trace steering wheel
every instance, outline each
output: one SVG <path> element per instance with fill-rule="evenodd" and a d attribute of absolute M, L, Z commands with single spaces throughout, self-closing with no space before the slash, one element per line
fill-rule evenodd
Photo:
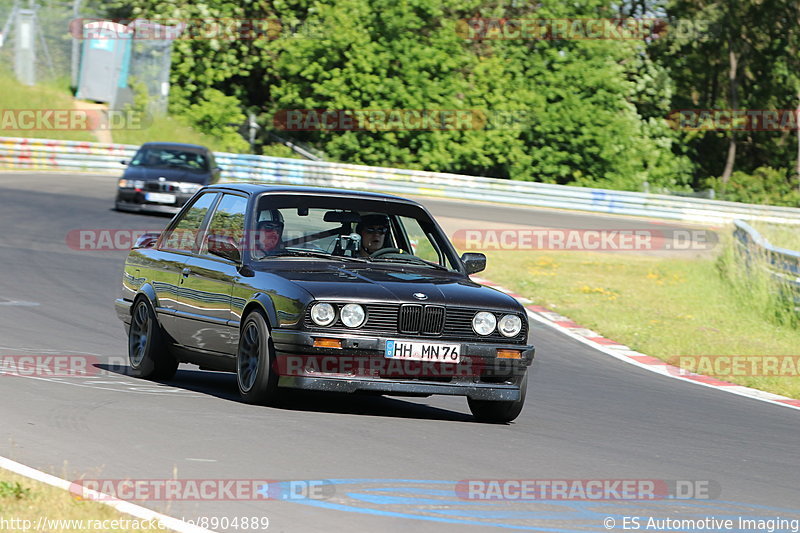
<path fill-rule="evenodd" d="M 370 257 L 375 258 L 391 253 L 404 253 L 403 249 L 395 248 L 382 248 L 370 254 Z"/>

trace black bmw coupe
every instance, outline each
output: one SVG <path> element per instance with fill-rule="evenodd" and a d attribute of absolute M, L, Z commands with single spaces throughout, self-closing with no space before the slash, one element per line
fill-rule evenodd
<path fill-rule="evenodd" d="M 129 363 L 134 375 L 151 379 L 170 379 L 181 362 L 197 364 L 203 369 L 234 372 L 243 401 L 270 404 L 287 388 L 413 396 L 438 394 L 466 396 L 473 415 L 482 422 L 508 422 L 518 417 L 525 400 L 528 369 L 533 362 L 534 348 L 528 344 L 528 318 L 521 304 L 508 295 L 471 281 L 469 275 L 485 269 L 485 255 L 468 252 L 459 257 L 443 231 L 425 208 L 413 201 L 389 195 L 331 189 L 245 184 L 207 186 L 197 192 L 161 234 L 145 234 L 132 249 L 125 264 L 122 295 L 115 308 L 128 333 Z"/>

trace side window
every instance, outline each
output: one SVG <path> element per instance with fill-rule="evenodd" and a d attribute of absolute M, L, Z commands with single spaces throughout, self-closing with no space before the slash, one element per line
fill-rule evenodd
<path fill-rule="evenodd" d="M 430 238 L 430 237 L 424 230 L 417 219 L 403 216 L 397 217 L 399 218 L 410 244 L 412 254 L 422 259 L 445 266 L 452 269 L 454 268 L 440 250 L 438 243 Z"/>
<path fill-rule="evenodd" d="M 183 213 L 182 217 L 173 228 L 166 235 L 162 245 L 161 249 L 190 252 L 194 251 L 197 238 L 200 228 L 207 213 L 217 197 L 219 193 L 206 193 L 199 197 L 187 211 Z"/>
<path fill-rule="evenodd" d="M 241 252 L 244 234 L 244 222 L 248 199 L 244 197 L 229 194 L 225 194 L 214 212 L 201 248 L 200 253 L 205 255 L 209 253 L 209 246 L 212 250 L 221 248 L 232 247 Z"/>

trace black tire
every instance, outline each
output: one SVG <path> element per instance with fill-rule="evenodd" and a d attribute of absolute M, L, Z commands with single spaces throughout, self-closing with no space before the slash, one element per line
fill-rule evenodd
<path fill-rule="evenodd" d="M 132 375 L 141 378 L 157 380 L 167 380 L 174 377 L 179 363 L 171 354 L 162 334 L 161 328 L 156 319 L 155 313 L 146 297 L 141 297 L 134 301 L 132 309 L 131 323 L 128 336 L 128 354 Z"/>
<path fill-rule="evenodd" d="M 247 315 L 242 326 L 236 360 L 237 376 L 237 383 L 241 397 L 246 403 L 257 404 L 273 404 L 277 399 L 278 393 L 276 363 L 273 345 L 265 318 L 259 311 L 253 311 Z"/>
<path fill-rule="evenodd" d="M 528 378 L 527 374 L 523 376 L 520 388 L 520 396 L 519 400 L 513 401 L 500 401 L 474 400 L 468 397 L 468 405 L 476 421 L 487 423 L 494 423 L 498 424 L 511 422 L 517 418 L 521 412 L 525 402 Z"/>

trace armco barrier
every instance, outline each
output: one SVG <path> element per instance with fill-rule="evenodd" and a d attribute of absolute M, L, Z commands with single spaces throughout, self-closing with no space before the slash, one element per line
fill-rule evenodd
<path fill-rule="evenodd" d="M 745 222 L 738 220 L 734 220 L 734 236 L 738 245 L 746 257 L 748 262 L 753 261 L 763 262 L 763 265 L 774 280 L 783 285 L 793 286 L 796 291 L 795 299 L 800 303 L 800 252 L 777 247 L 769 243 L 760 233 Z"/>
<path fill-rule="evenodd" d="M 568 186 L 421 171 L 228 153 L 215 153 L 224 179 L 231 181 L 257 181 L 296 185 L 337 187 L 457 199 L 489 201 L 512 205 L 559 208 L 602 213 L 639 216 L 716 224 L 730 222 L 737 219 L 800 225 L 800 209 L 757 205 L 704 199 Z M 15 169 L 88 171 L 121 174 L 120 160 L 131 158 L 137 146 L 67 141 L 57 141 L 0 137 L 0 168 Z"/>

